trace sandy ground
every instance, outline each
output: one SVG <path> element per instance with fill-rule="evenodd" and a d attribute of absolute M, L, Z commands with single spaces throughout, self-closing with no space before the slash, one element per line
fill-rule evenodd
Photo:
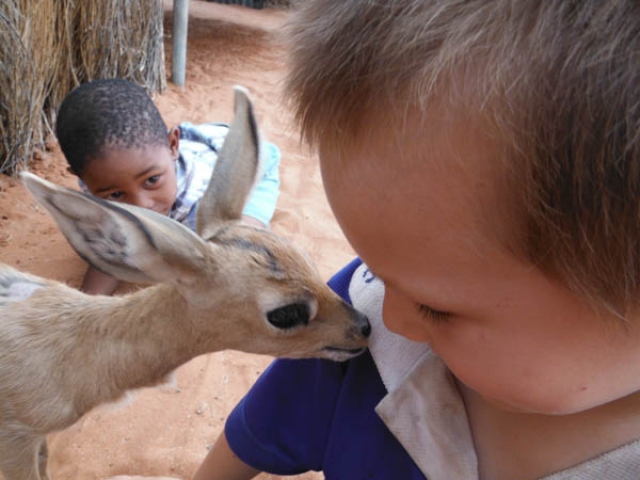
<path fill-rule="evenodd" d="M 265 137 L 279 146 L 283 154 L 281 173 L 282 190 L 272 227 L 274 231 L 290 239 L 311 254 L 325 279 L 354 256 L 337 226 L 324 197 L 316 157 L 300 146 L 297 133 L 291 125 L 289 113 L 283 105 L 280 89 L 284 70 L 284 51 L 277 38 L 288 13 L 281 10 L 256 10 L 191 0 L 186 86 L 179 88 L 169 83 L 167 91 L 155 100 L 169 127 L 180 122 L 232 121 L 232 86 L 238 84 L 248 87 L 252 93 L 258 119 Z M 160 475 L 189 478 L 223 427 L 226 416 L 272 359 L 267 357 L 227 351 L 196 358 L 177 370 L 178 389 L 165 387 L 139 391 L 128 404 L 102 407 L 90 413 L 69 429 L 49 437 L 51 480 L 94 480 L 122 474 Z M 47 213 L 35 203 L 23 187 L 15 180 L 0 175 L 0 261 L 30 272 L 79 286 L 86 265 L 70 248 Z M 75 178 L 66 172 L 66 165 L 55 143 L 51 142 L 33 164 L 32 171 L 60 184 L 76 188 Z M 171 73 L 171 5 L 166 3 L 166 46 L 167 72 Z M 293 477 L 279 477 L 263 474 L 258 479 L 292 478 L 309 480 L 323 478 L 321 474 L 312 473 Z"/>

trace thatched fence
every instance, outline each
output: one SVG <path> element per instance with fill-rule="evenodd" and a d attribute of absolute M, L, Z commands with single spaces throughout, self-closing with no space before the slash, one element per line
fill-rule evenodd
<path fill-rule="evenodd" d="M 163 40 L 163 11 L 162 0 L 0 0 L 0 173 L 14 173 L 17 167 L 28 163 L 33 147 L 43 142 L 52 129 L 59 104 L 66 94 L 77 85 L 98 78 L 127 78 L 145 87 L 151 94 L 162 91 L 165 87 Z"/>

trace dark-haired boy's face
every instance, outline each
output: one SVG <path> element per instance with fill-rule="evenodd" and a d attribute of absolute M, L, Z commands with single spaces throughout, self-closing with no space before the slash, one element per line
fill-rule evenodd
<path fill-rule="evenodd" d="M 178 151 L 166 145 L 156 145 L 139 148 L 123 148 L 117 147 L 105 149 L 100 157 L 92 160 L 86 165 L 81 178 L 91 193 L 96 196 L 108 200 L 130 204 L 149 209 L 164 215 L 168 215 L 175 201 L 177 192 L 177 185 L 174 162 Z"/>
<path fill-rule="evenodd" d="M 508 208 L 514 204 L 503 183 L 497 180 L 502 163 L 494 139 L 481 130 L 482 120 L 464 117 L 460 119 L 446 109 L 432 112 L 430 121 L 416 112 L 394 118 L 390 115 L 374 118 L 363 129 L 370 136 L 358 144 L 338 150 L 331 142 L 320 143 L 320 160 L 324 185 L 331 206 L 348 240 L 364 261 L 386 284 L 382 317 L 387 328 L 416 341 L 425 341 L 443 359 L 458 380 L 488 401 L 505 409 L 531 413 L 564 414 L 584 410 L 620 398 L 640 389 L 636 366 L 640 363 L 640 322 L 630 322 L 625 329 L 615 327 L 614 319 L 596 313 L 584 299 L 544 273 L 508 247 L 506 239 L 515 238 L 517 210 Z M 395 127 L 405 129 L 396 135 Z"/>

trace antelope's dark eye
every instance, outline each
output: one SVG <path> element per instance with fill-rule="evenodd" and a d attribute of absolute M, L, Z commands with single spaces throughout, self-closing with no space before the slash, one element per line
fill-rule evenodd
<path fill-rule="evenodd" d="M 267 319 L 272 325 L 280 329 L 289 329 L 301 325 L 307 325 L 309 322 L 309 308 L 307 304 L 297 303 L 299 304 L 289 304 L 271 311 L 267 313 Z"/>

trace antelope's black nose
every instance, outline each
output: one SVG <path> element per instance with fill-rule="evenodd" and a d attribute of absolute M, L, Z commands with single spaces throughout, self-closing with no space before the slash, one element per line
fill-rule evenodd
<path fill-rule="evenodd" d="M 369 337 L 369 336 L 371 333 L 371 325 L 368 319 L 368 318 L 365 317 L 365 323 L 361 328 L 361 332 L 364 337 Z"/>

